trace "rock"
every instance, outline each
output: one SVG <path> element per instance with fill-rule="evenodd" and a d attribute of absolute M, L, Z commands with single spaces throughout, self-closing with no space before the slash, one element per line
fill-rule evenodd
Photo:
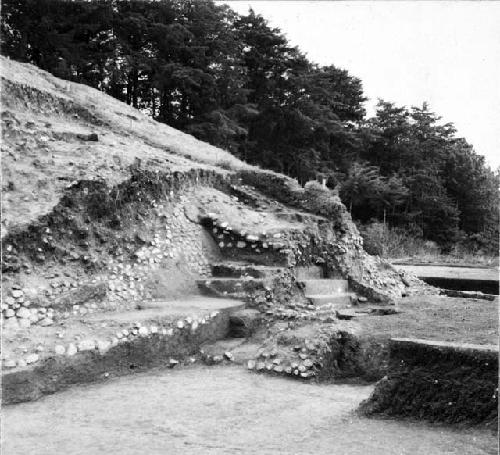
<path fill-rule="evenodd" d="M 304 366 L 309 369 L 313 367 L 314 364 L 312 360 L 310 359 L 306 359 L 304 362 Z"/>
<path fill-rule="evenodd" d="M 49 326 L 53 324 L 55 322 L 50 318 L 47 317 L 43 319 L 38 323 L 41 326 Z"/>
<path fill-rule="evenodd" d="M 184 322 L 182 320 L 178 320 L 180 321 L 177 321 L 176 325 L 178 329 L 183 329 L 184 327 Z"/>
<path fill-rule="evenodd" d="M 217 355 L 213 356 L 213 362 L 216 363 L 221 363 L 223 361 L 223 357 L 220 355 Z"/>
<path fill-rule="evenodd" d="M 67 356 L 72 356 L 76 354 L 77 352 L 77 347 L 72 343 L 71 342 L 68 346 L 67 350 L 66 352 Z"/>
<path fill-rule="evenodd" d="M 173 368 L 179 364 L 179 361 L 172 358 L 170 358 L 169 361 L 169 368 Z"/>
<path fill-rule="evenodd" d="M 236 244 L 236 247 L 240 249 L 245 248 L 246 246 L 246 242 L 242 241 L 238 241 Z"/>
<path fill-rule="evenodd" d="M 367 298 L 362 296 L 358 296 L 357 300 L 359 300 L 357 301 L 361 303 L 365 303 L 369 300 Z"/>
<path fill-rule="evenodd" d="M 16 366 L 16 362 L 15 360 L 7 359 L 2 362 L 2 367 L 5 368 L 15 368 Z"/>
<path fill-rule="evenodd" d="M 148 328 L 143 326 L 139 328 L 138 333 L 141 336 L 146 336 L 150 333 L 149 332 Z"/>
<path fill-rule="evenodd" d="M 39 355 L 37 354 L 31 354 L 27 356 L 25 360 L 27 365 L 35 363 L 39 360 Z"/>
<path fill-rule="evenodd" d="M 15 312 L 14 310 L 9 308 L 5 312 L 5 317 L 7 318 L 11 318 L 15 316 Z"/>
<path fill-rule="evenodd" d="M 258 362 L 256 366 L 256 370 L 258 371 L 262 371 L 264 370 L 266 366 L 264 362 Z"/>
<path fill-rule="evenodd" d="M 234 361 L 234 357 L 232 353 L 228 351 L 227 350 L 224 354 L 224 358 L 229 361 Z"/>
<path fill-rule="evenodd" d="M 273 371 L 279 374 L 283 372 L 283 367 L 278 365 L 276 365 L 275 367 L 274 365 Z"/>
<path fill-rule="evenodd" d="M 11 292 L 12 297 L 16 298 L 17 299 L 23 297 L 24 293 L 22 290 L 18 289 L 13 289 Z"/>
<path fill-rule="evenodd" d="M 17 366 L 20 368 L 26 367 L 27 364 L 25 360 L 21 359 L 20 358 L 17 362 Z"/>
<path fill-rule="evenodd" d="M 19 318 L 26 319 L 30 317 L 31 316 L 31 312 L 26 308 L 25 307 L 21 307 L 16 313 L 16 316 Z"/>
<path fill-rule="evenodd" d="M 350 309 L 340 309 L 336 311 L 336 315 L 338 319 L 343 320 L 349 320 L 354 318 L 355 316 L 356 318 L 356 313 L 354 310 Z"/>
<path fill-rule="evenodd" d="M 95 348 L 95 342 L 92 340 L 82 340 L 78 345 L 78 351 L 87 351 L 94 350 Z"/>
<path fill-rule="evenodd" d="M 193 322 L 191 326 L 191 332 L 193 333 L 197 330 L 199 325 L 198 321 L 193 321 Z"/>
<path fill-rule="evenodd" d="M 256 364 L 255 360 L 248 360 L 247 365 L 247 369 L 252 370 L 254 370 L 256 366 Z"/>
<path fill-rule="evenodd" d="M 55 353 L 58 355 L 64 355 L 66 351 L 65 347 L 62 345 L 56 345 L 54 349 Z"/>
<path fill-rule="evenodd" d="M 107 340 L 98 340 L 96 344 L 97 344 L 97 348 L 100 354 L 103 354 L 107 352 L 111 346 L 111 342 Z"/>

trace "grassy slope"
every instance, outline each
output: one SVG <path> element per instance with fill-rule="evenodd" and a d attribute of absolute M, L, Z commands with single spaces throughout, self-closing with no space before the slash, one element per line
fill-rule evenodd
<path fill-rule="evenodd" d="M 159 170 L 170 169 L 174 170 L 196 167 L 210 168 L 223 166 L 232 170 L 250 167 L 225 151 L 209 145 L 164 124 L 158 123 L 130 106 L 87 86 L 61 80 L 31 65 L 19 63 L 0 56 L 2 90 L 2 168 L 3 188 L 2 197 L 3 211 L 2 222 L 2 237 L 12 228 L 29 223 L 49 211 L 58 202 L 65 187 L 78 180 L 102 178 L 112 184 L 122 181 L 128 174 L 127 168 L 137 158 L 154 161 Z M 96 132 L 99 138 L 98 142 L 82 140 L 76 135 L 85 135 Z"/>

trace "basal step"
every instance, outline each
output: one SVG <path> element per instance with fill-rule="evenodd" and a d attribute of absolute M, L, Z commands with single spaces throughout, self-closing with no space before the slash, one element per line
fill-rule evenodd
<path fill-rule="evenodd" d="M 267 282 L 262 279 L 257 279 L 251 278 L 247 279 L 233 278 L 210 278 L 212 279 L 197 280 L 196 282 L 199 289 L 203 294 L 208 295 L 216 296 L 241 297 L 246 295 L 247 293 L 265 289 Z"/>
<path fill-rule="evenodd" d="M 331 295 L 341 293 L 346 293 L 348 290 L 348 280 L 330 279 L 309 279 L 307 280 L 302 280 L 306 294 L 314 294 L 312 295 L 322 294 Z"/>
<path fill-rule="evenodd" d="M 332 295 L 318 294 L 306 294 L 306 298 L 314 305 L 320 305 L 331 304 L 337 306 L 337 305 L 342 306 L 346 306 L 351 304 L 351 300 L 354 294 L 348 293 L 337 293 Z"/>
<path fill-rule="evenodd" d="M 274 266 L 266 266 L 253 264 L 232 262 L 225 262 L 212 265 L 212 273 L 214 277 L 218 277 L 243 278 L 247 277 L 258 278 L 270 278 L 283 270 L 283 268 Z"/>

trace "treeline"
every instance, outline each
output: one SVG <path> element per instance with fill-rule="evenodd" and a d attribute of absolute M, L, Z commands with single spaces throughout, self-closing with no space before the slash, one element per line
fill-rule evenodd
<path fill-rule="evenodd" d="M 230 151 L 242 159 L 295 177 L 302 183 L 312 179 L 325 179 L 330 187 L 336 188 L 355 219 L 365 222 L 376 219 L 406 229 L 414 235 L 433 240 L 446 248 L 459 241 L 473 242 L 478 249 L 496 251 L 498 247 L 498 178 L 464 139 L 457 138 L 452 124 L 442 124 L 426 105 L 409 109 L 380 101 L 374 118 L 366 119 L 361 81 L 335 66 L 319 66 L 311 62 L 276 29 L 271 28 L 263 18 L 251 11 L 246 15 L 238 15 L 228 7 L 216 5 L 210 0 L 169 0 L 147 1 L 97 0 L 91 1 L 47 0 L 4 0 L 2 6 L 2 53 L 14 59 L 33 63 L 57 76 L 90 85 L 147 113 L 156 119 Z"/>

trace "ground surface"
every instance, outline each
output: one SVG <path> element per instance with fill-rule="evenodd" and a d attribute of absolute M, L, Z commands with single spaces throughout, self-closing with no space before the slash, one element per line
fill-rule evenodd
<path fill-rule="evenodd" d="M 361 317 L 356 319 L 360 326 L 363 333 L 372 336 L 390 337 L 415 338 L 477 344 L 498 344 L 498 298 L 493 302 L 475 299 L 452 298 L 441 296 L 417 296 L 401 299 L 398 303 L 399 313 L 394 315 Z"/>
<path fill-rule="evenodd" d="M 105 384 L 77 388 L 33 403 L 17 405 L 4 410 L 4 455 L 29 454 L 139 454 L 298 454 L 389 455 L 496 454 L 496 436 L 488 431 L 454 429 L 415 423 L 359 418 L 353 412 L 360 401 L 368 396 L 373 387 L 367 386 L 333 385 L 323 386 L 253 374 L 234 367 L 192 368 L 167 372 L 152 372 L 111 381 Z"/>

